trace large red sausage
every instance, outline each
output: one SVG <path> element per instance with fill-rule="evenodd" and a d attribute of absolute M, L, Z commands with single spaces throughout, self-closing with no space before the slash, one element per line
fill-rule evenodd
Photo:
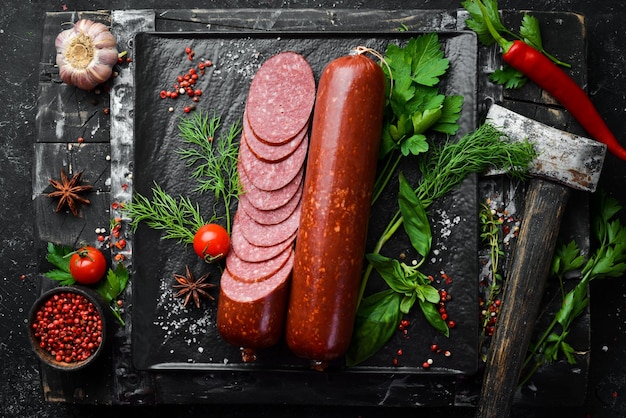
<path fill-rule="evenodd" d="M 296 249 L 286 329 L 286 342 L 294 354 L 311 360 L 321 366 L 345 353 L 349 345 L 355 317 L 362 270 L 373 187 L 382 125 L 385 96 L 385 77 L 379 65 L 364 55 L 354 54 L 336 59 L 325 68 L 320 79 L 313 118 L 301 213 L 301 220 L 296 242 Z"/>

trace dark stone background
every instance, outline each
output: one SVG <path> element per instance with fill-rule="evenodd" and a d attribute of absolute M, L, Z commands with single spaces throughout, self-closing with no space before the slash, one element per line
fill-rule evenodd
<path fill-rule="evenodd" d="M 341 0 L 265 0 L 249 1 L 245 0 L 179 1 L 135 0 L 92 1 L 84 0 L 7 0 L 0 5 L 0 90 L 2 95 L 0 113 L 0 200 L 5 205 L 0 217 L 0 417 L 73 417 L 128 416 L 145 413 L 157 416 L 189 416 L 202 415 L 241 417 L 251 415 L 266 417 L 300 416 L 365 417 L 416 415 L 427 417 L 473 417 L 472 409 L 393 409 L 275 406 L 167 406 L 155 408 L 129 407 L 90 407 L 47 403 L 43 401 L 37 362 L 27 345 L 26 318 L 37 292 L 36 259 L 34 255 L 32 190 L 31 183 L 39 61 L 44 14 L 49 11 L 115 9 L 263 8 L 374 9 L 422 8 L 427 9 L 454 9 L 460 7 L 460 1 L 442 0 L 424 0 L 420 2 Z M 502 9 L 525 9 L 543 11 L 572 11 L 585 15 L 588 34 L 588 91 L 613 130 L 625 145 L 626 118 L 622 116 L 626 108 L 626 31 L 624 27 L 626 4 L 623 0 L 499 0 Z M 521 417 L 626 417 L 626 284 L 622 278 L 592 283 L 592 356 L 588 396 L 582 407 L 565 410 L 516 409 L 513 415 Z M 625 205 L 625 164 L 609 156 L 605 164 L 601 187 Z"/>

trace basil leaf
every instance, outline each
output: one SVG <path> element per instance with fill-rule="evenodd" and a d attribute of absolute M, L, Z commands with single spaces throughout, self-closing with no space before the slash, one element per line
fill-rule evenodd
<path fill-rule="evenodd" d="M 414 291 L 408 295 L 405 294 L 402 298 L 400 305 L 400 311 L 404 314 L 408 314 L 415 302 L 418 298 L 418 294 Z"/>
<path fill-rule="evenodd" d="M 380 350 L 391 337 L 395 331 L 401 319 L 402 315 L 399 309 L 400 303 L 401 295 L 389 289 L 369 296 L 363 299 L 359 307 L 356 318 L 354 331 L 350 347 L 346 355 L 346 364 L 349 366 L 354 366 L 364 361 Z"/>
<path fill-rule="evenodd" d="M 438 331 L 442 333 L 447 337 L 449 336 L 449 329 L 446 322 L 442 318 L 435 306 L 435 305 L 429 302 L 420 300 L 419 305 L 425 317 L 430 325 Z"/>
<path fill-rule="evenodd" d="M 421 285 L 420 289 L 425 298 L 428 302 L 436 304 L 440 301 L 440 295 L 438 291 L 431 285 Z"/>
<path fill-rule="evenodd" d="M 399 173 L 399 184 L 400 182 L 398 201 L 403 220 L 403 225 L 413 247 L 422 257 L 426 257 L 430 251 L 432 243 L 432 234 L 426 212 L 422 204 L 402 173 Z"/>
<path fill-rule="evenodd" d="M 415 283 L 405 277 L 404 272 L 399 261 L 398 260 L 389 258 L 379 254 L 372 253 L 365 256 L 375 269 L 381 276 L 392 290 L 402 294 L 414 291 Z"/>

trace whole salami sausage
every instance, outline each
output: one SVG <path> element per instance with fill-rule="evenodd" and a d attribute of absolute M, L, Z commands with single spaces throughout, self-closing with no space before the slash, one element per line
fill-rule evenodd
<path fill-rule="evenodd" d="M 366 240 L 367 230 L 382 124 L 385 95 L 385 79 L 381 67 L 363 54 L 354 54 L 337 58 L 325 68 L 320 78 L 313 118 L 301 213 L 301 221 L 297 237 L 295 257 L 286 329 L 286 342 L 294 354 L 311 360 L 320 369 L 329 361 L 342 355 L 348 348 L 355 318 Z"/>

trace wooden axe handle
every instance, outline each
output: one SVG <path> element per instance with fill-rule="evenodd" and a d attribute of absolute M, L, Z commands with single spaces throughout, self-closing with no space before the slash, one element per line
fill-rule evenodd
<path fill-rule="evenodd" d="M 490 351 L 477 412 L 476 418 L 508 417 L 521 371 L 539 311 L 546 280 L 548 276 L 564 210 L 571 190 L 565 186 L 533 177 L 526 195 L 524 212 L 509 274 L 504 286 L 502 302 L 494 335 L 490 345 Z"/>

